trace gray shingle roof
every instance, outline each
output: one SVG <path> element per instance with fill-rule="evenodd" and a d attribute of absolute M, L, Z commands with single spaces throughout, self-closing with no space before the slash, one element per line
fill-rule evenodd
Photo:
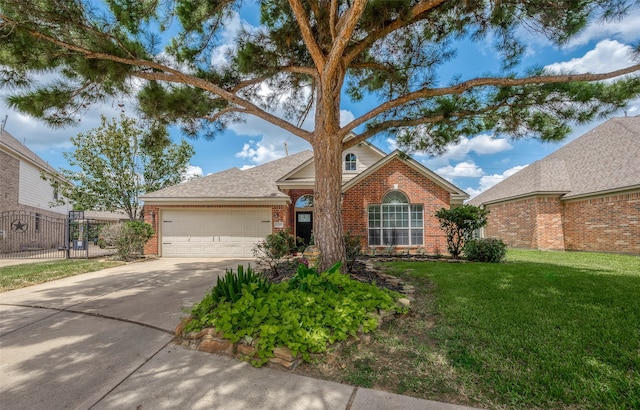
<path fill-rule="evenodd" d="M 6 131 L 2 131 L 0 134 L 0 145 L 3 145 L 8 148 L 9 151 L 12 151 L 22 157 L 27 159 L 31 161 L 41 168 L 50 172 L 57 174 L 56 170 L 32 151 L 25 145 L 21 143 L 14 137 Z"/>
<path fill-rule="evenodd" d="M 566 199 L 604 192 L 622 190 L 640 186 L 640 117 L 624 117 L 610 119 L 544 158 L 535 162 L 472 199 L 469 203 L 477 206 L 488 203 L 539 193 L 559 193 Z"/>
<path fill-rule="evenodd" d="M 287 195 L 278 190 L 276 183 L 277 180 L 305 161 L 312 157 L 312 152 L 307 150 L 299 153 L 244 170 L 233 168 L 187 182 L 165 188 L 161 190 L 143 195 L 142 200 L 149 201 L 167 199 L 229 199 L 233 198 L 244 199 L 259 199 L 278 198 L 287 199 Z"/>

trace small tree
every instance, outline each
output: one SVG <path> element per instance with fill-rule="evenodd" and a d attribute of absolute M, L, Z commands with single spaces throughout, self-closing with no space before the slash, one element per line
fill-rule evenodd
<path fill-rule="evenodd" d="M 435 216 L 439 220 L 441 228 L 445 231 L 447 238 L 447 249 L 453 258 L 458 259 L 467 240 L 471 239 L 474 231 L 486 225 L 489 211 L 469 204 L 448 209 L 442 208 L 436 212 Z"/>
<path fill-rule="evenodd" d="M 350 232 L 348 232 L 344 235 L 344 239 L 346 250 L 346 255 L 347 263 L 346 267 L 348 272 L 352 272 L 356 261 L 357 257 L 362 254 L 362 238 L 359 236 L 352 236 Z"/>
<path fill-rule="evenodd" d="M 172 143 L 165 129 L 142 130 L 139 126 L 137 120 L 121 115 L 120 119 L 108 120 L 102 115 L 101 126 L 71 138 L 75 151 L 63 153 L 73 169 L 61 169 L 60 172 L 70 184 L 60 183 L 59 179 L 52 175 L 43 175 L 60 194 L 58 203 L 70 202 L 74 204 L 75 209 L 87 209 L 107 211 L 124 211 L 131 220 L 140 218 L 142 207 L 139 198 L 143 194 L 176 184 L 184 180 L 189 161 L 194 153 L 193 147 L 184 140 L 179 144 Z"/>
<path fill-rule="evenodd" d="M 296 248 L 297 238 L 291 234 L 289 229 L 267 235 L 264 241 L 257 243 L 253 250 L 254 255 L 258 260 L 266 262 L 273 272 L 277 274 L 277 268 L 280 258 L 293 252 Z"/>
<path fill-rule="evenodd" d="M 139 221 L 128 221 L 121 224 L 121 228 L 116 238 L 116 244 L 118 256 L 123 260 L 130 260 L 137 256 L 143 254 L 144 245 L 153 235 L 153 229 L 150 224 Z"/>

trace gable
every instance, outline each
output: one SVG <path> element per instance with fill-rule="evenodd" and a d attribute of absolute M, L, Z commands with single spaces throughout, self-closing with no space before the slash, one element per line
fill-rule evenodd
<path fill-rule="evenodd" d="M 375 164 L 387 155 L 368 142 L 363 142 L 352 147 L 344 151 L 341 156 L 342 176 L 343 184 Z M 310 187 L 314 185 L 315 181 L 315 164 L 312 158 L 277 182 L 279 186 L 290 188 L 297 187 Z M 355 155 L 356 170 L 345 170 L 345 159 L 348 154 Z"/>
<path fill-rule="evenodd" d="M 402 152 L 396 150 L 343 185 L 343 193 L 365 180 L 369 180 L 369 184 L 373 185 L 372 181 L 378 181 L 380 173 L 384 174 L 390 169 L 395 169 L 396 177 L 409 176 L 411 180 L 420 185 L 422 189 L 437 190 L 442 190 L 447 193 L 451 205 L 456 204 L 460 204 L 470 196 L 467 193 L 446 180 Z M 399 186 L 388 189 L 403 189 Z"/>

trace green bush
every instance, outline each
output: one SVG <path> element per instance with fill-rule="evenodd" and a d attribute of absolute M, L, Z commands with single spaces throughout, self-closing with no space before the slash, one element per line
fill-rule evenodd
<path fill-rule="evenodd" d="M 116 231 L 115 245 L 117 248 L 117 253 L 121 260 L 130 260 L 134 258 L 138 255 L 142 255 L 145 243 L 152 237 L 154 232 L 152 227 L 150 224 L 140 221 L 128 221 L 120 224 L 120 229 Z"/>
<path fill-rule="evenodd" d="M 472 238 L 474 231 L 486 225 L 487 221 L 488 210 L 468 204 L 456 206 L 449 209 L 443 207 L 434 214 L 439 221 L 441 227 L 444 231 L 447 239 L 447 248 L 449 252 L 454 259 L 458 259 L 464 248 L 464 244 Z"/>
<path fill-rule="evenodd" d="M 352 236 L 348 231 L 344 236 L 345 247 L 346 249 L 346 253 L 347 271 L 351 272 L 355 263 L 356 259 L 362 252 L 362 238 L 358 236 Z"/>
<path fill-rule="evenodd" d="M 241 291 L 242 296 L 234 302 L 222 298 L 217 304 L 210 294 L 191 310 L 192 318 L 184 331 L 196 331 L 213 326 L 224 333 L 224 337 L 235 343 L 241 339 L 254 340 L 258 355 L 252 362 L 256 367 L 266 363 L 273 354 L 274 347 L 288 347 L 294 355 L 301 353 L 304 360 L 311 361 L 310 354 L 324 352 L 331 343 L 344 340 L 351 335 L 356 335 L 358 331 L 368 332 L 376 328 L 378 324 L 374 314 L 379 308 L 391 311 L 407 311 L 397 307 L 395 301 L 400 294 L 352 279 L 339 271 L 340 264 L 336 264 L 329 271 L 318 273 L 301 265 L 295 279 L 276 284 L 265 290 L 259 290 L 254 283 L 244 286 Z"/>
<path fill-rule="evenodd" d="M 233 269 L 227 269 L 224 277 L 218 277 L 216 285 L 211 292 L 214 303 L 218 303 L 224 300 L 234 303 L 242 296 L 242 291 L 248 286 L 251 292 L 257 290 L 265 293 L 270 288 L 271 284 L 268 280 L 257 274 L 249 265 L 245 271 L 243 265 L 238 265 L 237 273 L 233 273 Z M 255 288 L 250 285 L 256 284 Z"/>
<path fill-rule="evenodd" d="M 501 239 L 484 238 L 482 239 L 474 239 L 467 241 L 464 247 L 464 255 L 469 261 L 482 262 L 490 262 L 497 263 L 502 261 L 506 254 L 506 245 Z"/>
<path fill-rule="evenodd" d="M 298 240 L 288 229 L 267 235 L 264 241 L 257 243 L 253 250 L 253 254 L 258 260 L 266 262 L 275 273 L 277 273 L 277 268 L 280 258 L 297 250 L 297 244 Z"/>

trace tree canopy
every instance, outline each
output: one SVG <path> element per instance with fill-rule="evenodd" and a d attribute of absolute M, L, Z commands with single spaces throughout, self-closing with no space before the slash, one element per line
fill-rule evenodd
<path fill-rule="evenodd" d="M 142 206 L 139 199 L 144 193 L 155 191 L 184 181 L 188 163 L 194 152 L 192 146 L 183 140 L 180 144 L 172 144 L 165 131 L 144 131 L 136 125 L 136 120 L 122 115 L 119 120 L 101 117 L 101 126 L 88 132 L 71 138 L 75 150 L 63 154 L 73 168 L 59 170 L 69 184 L 60 183 L 57 178 L 48 178 L 60 194 L 60 201 L 70 201 L 77 209 L 83 209 L 125 212 L 130 220 L 141 218 Z"/>
<path fill-rule="evenodd" d="M 595 20 L 620 18 L 639 3 L 633 0 L 540 1 L 490 0 L 263 0 L 252 3 L 229 0 L 106 0 L 102 2 L 75 0 L 0 0 L 0 83 L 13 90 L 8 102 L 13 107 L 58 127 L 72 124 L 89 105 L 126 94 L 136 94 L 141 111 L 161 124 L 179 124 L 188 135 L 213 136 L 232 122 L 253 114 L 309 142 L 314 149 L 316 168 L 314 238 L 321 251 L 323 268 L 344 257 L 340 208 L 341 177 L 340 154 L 345 149 L 375 135 L 386 133 L 397 139 L 401 147 L 436 153 L 460 137 L 489 130 L 518 137 L 558 140 L 569 134 L 571 123 L 583 123 L 615 112 L 640 93 L 639 63 L 607 73 L 553 73 L 538 67 L 520 67 L 526 48 L 525 36 L 539 36 L 562 45 Z M 465 78 L 440 78 L 440 69 L 455 57 L 461 40 L 492 43 L 501 60 L 501 69 L 491 73 L 479 64 L 476 76 Z M 251 4 L 260 8 L 261 28 L 240 31 L 225 59 L 213 58 L 221 41 L 220 33 L 232 13 Z M 345 98 L 355 101 L 373 97 L 379 104 L 348 123 L 340 125 L 340 109 Z M 304 129 L 300 124 L 309 114 L 314 116 L 313 130 Z M 345 139 L 352 131 L 359 132 L 355 138 Z M 52 81 L 35 82 L 44 75 Z"/>

